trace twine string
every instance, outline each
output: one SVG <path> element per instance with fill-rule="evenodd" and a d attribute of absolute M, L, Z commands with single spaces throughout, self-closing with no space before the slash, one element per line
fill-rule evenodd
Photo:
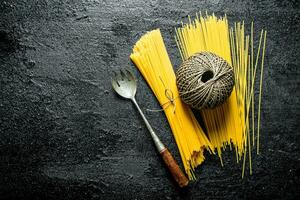
<path fill-rule="evenodd" d="M 160 79 L 165 89 L 165 92 L 164 90 L 165 95 L 168 100 L 168 101 L 162 104 L 161 105 L 162 109 L 146 109 L 147 111 L 152 112 L 159 112 L 164 111 L 171 105 L 173 105 L 173 113 L 175 114 L 176 107 L 176 103 L 175 100 L 179 97 L 175 97 L 174 99 L 174 94 L 171 89 L 167 88 L 164 83 L 161 77 L 159 76 Z"/>

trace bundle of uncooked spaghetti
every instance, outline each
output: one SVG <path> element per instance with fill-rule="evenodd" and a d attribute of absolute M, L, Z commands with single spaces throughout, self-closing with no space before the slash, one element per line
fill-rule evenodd
<path fill-rule="evenodd" d="M 204 161 L 203 151 L 205 148 L 209 150 L 211 148 L 211 144 L 198 123 L 189 107 L 181 101 L 177 90 L 175 74 L 163 41 L 160 30 L 154 30 L 147 33 L 135 44 L 132 55 L 131 53 L 130 57 L 140 71 L 154 93 L 165 113 L 171 128 L 178 147 L 185 170 L 190 180 L 195 178 L 193 172 L 194 168 Z"/>
<path fill-rule="evenodd" d="M 250 174 L 251 172 L 251 157 L 250 130 L 252 130 L 252 143 L 253 147 L 255 143 L 254 129 L 255 131 L 255 117 L 257 120 L 257 137 L 256 135 L 257 152 L 259 152 L 260 108 L 261 102 L 262 82 L 263 68 L 266 39 L 266 31 L 261 31 L 260 39 L 256 57 L 254 56 L 253 35 L 253 23 L 252 23 L 250 36 L 245 34 L 244 23 L 238 22 L 234 24 L 234 28 L 229 29 L 228 21 L 226 16 L 218 18 L 213 14 L 202 17 L 200 12 L 200 18 L 197 14 L 195 21 L 191 21 L 189 17 L 189 22 L 176 30 L 176 40 L 183 62 L 196 53 L 206 52 L 210 52 L 219 56 L 226 60 L 233 68 L 235 76 L 235 86 L 230 96 L 222 105 L 212 109 L 204 109 L 200 111 L 211 143 L 217 151 L 222 164 L 221 150 L 227 146 L 233 144 L 236 151 L 237 162 L 243 158 L 243 166 L 242 177 L 244 174 L 245 163 L 247 150 L 249 156 Z M 258 107 L 258 111 L 256 115 L 254 111 L 254 85 L 259 59 L 261 62 L 261 70 L 259 94 Z M 252 122 L 248 121 L 251 113 Z M 260 53 L 262 50 L 262 56 Z"/>

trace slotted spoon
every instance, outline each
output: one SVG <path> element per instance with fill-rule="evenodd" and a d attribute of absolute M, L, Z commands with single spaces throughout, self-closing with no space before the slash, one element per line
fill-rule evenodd
<path fill-rule="evenodd" d="M 112 85 L 114 90 L 121 96 L 132 101 L 138 110 L 144 121 L 150 133 L 156 147 L 156 148 L 162 157 L 166 165 L 170 171 L 172 175 L 181 188 L 188 185 L 188 180 L 181 170 L 177 163 L 169 151 L 161 141 L 152 128 L 139 106 L 135 98 L 135 96 L 137 88 L 137 81 L 135 77 L 130 70 L 121 70 L 118 72 L 114 72 L 114 76 L 112 78 Z"/>

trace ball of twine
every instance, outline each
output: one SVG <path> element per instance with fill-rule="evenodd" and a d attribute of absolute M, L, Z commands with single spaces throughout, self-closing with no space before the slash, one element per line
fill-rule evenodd
<path fill-rule="evenodd" d="M 180 67 L 176 73 L 177 83 L 179 94 L 182 100 L 187 104 L 196 109 L 213 108 L 223 103 L 230 95 L 233 89 L 234 83 L 234 73 L 232 67 L 224 59 L 217 55 L 213 53 L 209 52 L 201 52 L 193 55 L 183 62 Z"/>

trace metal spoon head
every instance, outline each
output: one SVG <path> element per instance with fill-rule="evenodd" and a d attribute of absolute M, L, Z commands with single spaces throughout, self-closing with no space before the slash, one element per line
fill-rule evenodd
<path fill-rule="evenodd" d="M 121 70 L 117 72 L 113 72 L 114 74 L 111 80 L 113 89 L 122 97 L 130 99 L 134 97 L 136 92 L 137 86 L 137 82 L 135 77 L 131 71 L 126 69 L 127 70 Z"/>

